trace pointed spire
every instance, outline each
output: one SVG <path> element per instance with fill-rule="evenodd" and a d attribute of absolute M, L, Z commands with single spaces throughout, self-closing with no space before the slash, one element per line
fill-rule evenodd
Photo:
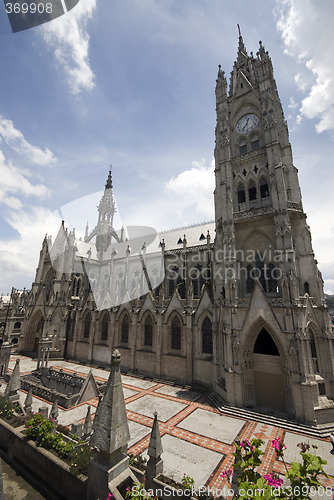
<path fill-rule="evenodd" d="M 83 436 L 86 437 L 90 436 L 90 435 L 92 431 L 91 409 L 91 407 L 92 406 L 88 405 L 87 412 L 83 428 Z"/>
<path fill-rule="evenodd" d="M 241 55 L 241 53 L 246 57 L 247 57 L 247 53 L 243 40 L 240 27 L 238 23 L 237 25 L 238 26 L 239 38 L 238 54 L 238 58 L 240 53 Z"/>
<path fill-rule="evenodd" d="M 127 418 L 120 369 L 120 363 L 121 355 L 116 349 L 112 355 L 112 363 L 111 370 L 107 385 L 103 399 L 99 405 L 98 410 L 93 423 L 93 433 L 90 440 L 90 444 L 96 447 L 101 451 L 111 455 L 114 452 L 126 446 L 130 438 L 129 428 Z"/>
<path fill-rule="evenodd" d="M 148 450 L 148 456 L 153 458 L 156 459 L 160 457 L 163 451 L 162 447 L 161 438 L 160 434 L 158 421 L 157 416 L 158 415 L 156 411 L 154 413 L 154 419 L 150 438 Z"/>
<path fill-rule="evenodd" d="M 31 412 L 32 410 L 32 387 L 30 387 L 25 400 L 24 404 L 24 408 L 25 412 Z"/>
<path fill-rule="evenodd" d="M 19 399 L 19 395 L 17 393 L 18 390 L 21 389 L 20 370 L 20 360 L 21 359 L 17 358 L 16 363 L 6 388 L 4 396 L 6 400 L 8 400 L 15 401 Z"/>
<path fill-rule="evenodd" d="M 154 488 L 154 478 L 159 474 L 163 473 L 163 462 L 161 458 L 162 451 L 163 452 L 159 427 L 157 416 L 157 412 L 155 410 L 154 415 L 154 419 L 150 438 L 148 450 L 147 452 L 149 457 L 149 460 L 146 467 L 145 483 L 145 487 L 148 489 Z"/>
<path fill-rule="evenodd" d="M 111 170 L 112 166 L 110 164 L 110 167 L 108 177 L 106 182 L 105 189 L 111 189 L 113 188 L 112 181 Z"/>
<path fill-rule="evenodd" d="M 53 403 L 50 413 L 50 419 L 52 418 L 55 422 L 56 424 L 58 420 L 59 409 L 58 408 L 58 401 L 56 398 L 55 401 Z"/>

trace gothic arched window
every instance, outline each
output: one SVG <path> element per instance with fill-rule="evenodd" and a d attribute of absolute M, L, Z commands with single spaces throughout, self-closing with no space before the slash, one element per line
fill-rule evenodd
<path fill-rule="evenodd" d="M 83 328 L 84 326 L 83 337 L 85 338 L 89 338 L 90 334 L 91 322 L 91 314 L 92 313 L 88 312 L 85 317 L 84 319 L 84 323 Z"/>
<path fill-rule="evenodd" d="M 106 341 L 108 338 L 108 332 L 109 320 L 108 315 L 109 314 L 105 313 L 102 319 L 101 328 L 101 339 L 102 341 Z"/>
<path fill-rule="evenodd" d="M 172 330 L 171 341 L 171 345 L 172 349 L 181 350 L 181 325 L 180 321 L 178 317 L 174 317 L 171 328 Z"/>
<path fill-rule="evenodd" d="M 270 197 L 269 196 L 269 190 L 268 183 L 266 179 L 262 177 L 260 181 L 260 193 L 261 199 Z"/>
<path fill-rule="evenodd" d="M 129 337 L 129 319 L 127 314 L 125 314 L 125 315 L 122 322 L 121 329 L 121 342 L 124 343 L 128 343 Z"/>
<path fill-rule="evenodd" d="M 153 322 L 151 316 L 148 316 L 145 321 L 144 328 L 144 345 L 147 346 L 152 346 L 153 344 Z"/>
<path fill-rule="evenodd" d="M 255 183 L 252 180 L 249 184 L 248 190 L 249 196 L 249 201 L 256 201 L 257 199 L 257 191 Z"/>
<path fill-rule="evenodd" d="M 240 138 L 239 145 L 239 154 L 245 154 L 247 151 L 247 143 L 245 139 L 243 137 L 241 140 Z"/>
<path fill-rule="evenodd" d="M 202 325 L 202 352 L 206 354 L 212 354 L 213 352 L 212 331 L 212 323 L 208 317 L 206 317 L 203 322 Z"/>
<path fill-rule="evenodd" d="M 259 149 L 259 138 L 257 134 L 253 134 L 251 138 L 251 151 L 253 151 Z"/>
<path fill-rule="evenodd" d="M 238 204 L 241 204 L 246 202 L 246 198 L 244 186 L 241 184 L 239 184 L 237 192 L 238 202 Z"/>

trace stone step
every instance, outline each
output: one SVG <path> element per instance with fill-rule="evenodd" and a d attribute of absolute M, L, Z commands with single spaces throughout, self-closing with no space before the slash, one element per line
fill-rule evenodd
<path fill-rule="evenodd" d="M 223 414 L 240 418 L 254 421 L 282 428 L 289 431 L 294 432 L 301 433 L 307 436 L 317 438 L 323 438 L 328 437 L 330 433 L 333 429 L 332 425 L 310 426 L 304 424 L 300 424 L 292 420 L 279 416 L 271 415 L 259 412 L 259 411 L 231 406 L 226 403 L 219 395 L 213 392 L 207 393 L 206 394 L 211 403 Z"/>

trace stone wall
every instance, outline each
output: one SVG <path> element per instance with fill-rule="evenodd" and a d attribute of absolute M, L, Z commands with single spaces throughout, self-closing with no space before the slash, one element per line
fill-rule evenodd
<path fill-rule="evenodd" d="M 86 478 L 82 477 L 77 477 L 70 473 L 70 467 L 48 451 L 42 448 L 36 446 L 34 442 L 28 440 L 23 431 L 23 427 L 15 429 L 5 422 L 0 419 L 0 447 L 1 455 L 29 482 L 36 487 L 50 500 L 77 500 L 86 498 Z"/>

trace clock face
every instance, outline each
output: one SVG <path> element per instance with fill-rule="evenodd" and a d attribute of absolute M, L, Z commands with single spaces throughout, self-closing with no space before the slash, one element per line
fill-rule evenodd
<path fill-rule="evenodd" d="M 237 132 L 242 133 L 247 133 L 254 129 L 258 123 L 258 119 L 257 115 L 253 114 L 249 114 L 245 115 L 237 122 L 236 127 Z"/>

